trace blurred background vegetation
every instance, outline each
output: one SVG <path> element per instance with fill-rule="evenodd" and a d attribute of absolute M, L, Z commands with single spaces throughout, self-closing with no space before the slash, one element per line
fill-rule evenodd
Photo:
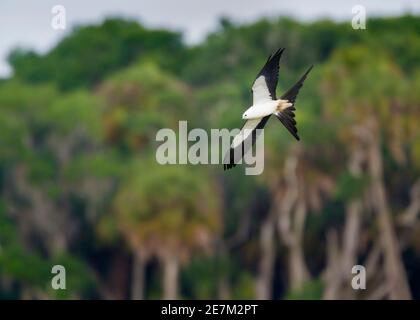
<path fill-rule="evenodd" d="M 344 299 L 420 298 L 420 68 L 420 18 L 407 15 L 396 18 L 369 19 L 366 30 L 353 30 L 350 24 L 325 20 L 305 23 L 286 18 L 259 21 L 245 25 L 237 25 L 225 18 L 221 19 L 218 29 L 196 46 L 185 45 L 180 34 L 172 31 L 147 29 L 135 21 L 113 18 L 96 25 L 77 27 L 45 55 L 17 48 L 9 56 L 14 74 L 0 83 L 0 299 L 27 299 L 69 298 L 78 299 L 148 299 L 171 298 L 194 299 L 232 298 L 293 299 Z M 250 85 L 270 52 L 286 46 L 281 63 L 279 91 L 287 89 L 309 65 L 316 64 L 297 100 L 297 121 L 302 141 L 296 142 L 277 120 L 271 119 L 265 130 L 265 170 L 261 176 L 244 176 L 241 166 L 224 173 L 222 166 L 180 165 L 160 166 L 155 162 L 156 131 L 164 127 L 178 129 L 178 120 L 188 120 L 188 128 L 239 128 L 242 123 L 240 116 L 251 100 Z M 367 272 L 367 290 L 351 290 L 351 267 L 356 264 L 365 265 Z M 51 269 L 54 264 L 65 265 L 67 273 L 67 289 L 55 291 L 51 287 Z"/>

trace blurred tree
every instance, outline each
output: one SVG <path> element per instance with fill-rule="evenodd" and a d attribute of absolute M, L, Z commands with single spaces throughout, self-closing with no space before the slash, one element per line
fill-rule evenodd
<path fill-rule="evenodd" d="M 31 51 L 17 50 L 10 54 L 9 61 L 13 68 L 17 78 L 34 83 L 47 82 L 54 82 L 59 88 L 68 90 L 79 87 L 89 87 L 97 84 L 106 76 L 122 67 L 126 66 L 138 59 L 151 59 L 172 70 L 176 70 L 178 66 L 175 61 L 183 56 L 184 48 L 180 34 L 164 30 L 147 30 L 136 22 L 115 18 L 106 20 L 100 25 L 96 26 L 78 27 L 46 55 L 39 55 Z"/>
<path fill-rule="evenodd" d="M 134 153 L 154 151 L 157 146 L 156 131 L 162 128 L 178 129 L 178 121 L 189 118 L 197 117 L 197 112 L 190 106 L 193 99 L 188 87 L 180 81 L 161 70 L 153 63 L 135 65 L 112 76 L 101 85 L 97 94 L 104 99 L 105 103 L 103 108 L 106 143 L 118 150 L 122 155 L 130 156 Z"/>
<path fill-rule="evenodd" d="M 179 264 L 189 258 L 193 250 L 210 250 L 212 246 L 212 239 L 218 230 L 219 218 L 217 214 L 219 208 L 218 197 L 212 190 L 211 178 L 203 174 L 196 173 L 194 168 L 169 166 L 159 166 L 153 161 L 141 161 L 134 164 L 128 172 L 127 180 L 116 196 L 114 206 L 114 212 L 118 219 L 119 228 L 123 234 L 137 259 L 142 262 L 134 267 L 144 267 L 144 260 L 153 255 L 157 255 L 163 266 L 163 297 L 167 299 L 175 299 L 178 295 L 178 282 Z M 139 276 L 136 280 L 140 281 L 143 277 Z M 163 185 L 162 181 L 167 181 Z"/>
<path fill-rule="evenodd" d="M 338 51 L 330 62 L 329 69 L 327 70 L 324 90 L 327 95 L 334 91 L 334 98 L 329 97 L 325 99 L 326 107 L 344 114 L 344 118 L 352 124 L 350 128 L 356 137 L 356 143 L 360 144 L 370 181 L 369 186 L 370 204 L 377 215 L 381 241 L 385 262 L 385 270 L 387 282 L 387 292 L 392 299 L 406 299 L 411 297 L 405 271 L 400 255 L 400 246 L 397 239 L 384 184 L 384 162 L 382 148 L 390 146 L 394 151 L 396 158 L 401 158 L 400 147 L 392 144 L 396 124 L 393 105 L 401 102 L 403 95 L 401 89 L 404 82 L 401 72 L 389 59 L 386 54 L 372 55 L 371 51 L 364 47 L 354 47 Z M 350 76 L 353 81 L 346 81 Z M 343 131 L 348 133 L 348 126 Z"/>

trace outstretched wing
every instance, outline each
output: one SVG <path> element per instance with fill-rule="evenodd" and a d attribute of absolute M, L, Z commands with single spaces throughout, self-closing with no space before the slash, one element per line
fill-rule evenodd
<path fill-rule="evenodd" d="M 267 116 L 262 118 L 249 120 L 246 121 L 238 134 L 234 138 L 232 143 L 224 158 L 223 162 L 224 166 L 224 170 L 230 169 L 235 166 L 241 161 L 243 157 L 255 143 L 260 133 L 257 129 L 263 129 L 267 122 L 270 116 Z"/>
<path fill-rule="evenodd" d="M 270 55 L 267 61 L 261 70 L 258 74 L 254 82 L 252 87 L 253 97 L 253 105 L 269 100 L 276 100 L 276 89 L 278 81 L 279 65 L 280 58 L 285 48 L 279 48 L 274 55 Z"/>
<path fill-rule="evenodd" d="M 300 139 L 297 132 L 296 124 L 296 120 L 294 119 L 295 115 L 294 111 L 296 110 L 294 105 L 298 94 L 301 87 L 302 87 L 305 80 L 308 74 L 314 66 L 311 66 L 295 84 L 280 98 L 283 100 L 288 100 L 289 103 L 292 103 L 292 106 L 280 112 L 275 113 L 276 116 L 280 121 L 297 140 L 301 140 Z"/>

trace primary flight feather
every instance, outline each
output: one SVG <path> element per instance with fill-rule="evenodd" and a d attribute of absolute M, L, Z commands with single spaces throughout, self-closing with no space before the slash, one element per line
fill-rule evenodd
<path fill-rule="evenodd" d="M 263 129 L 271 115 L 274 114 L 279 120 L 298 141 L 299 139 L 297 132 L 295 117 L 295 101 L 301 87 L 312 67 L 312 65 L 295 84 L 278 100 L 276 96 L 276 89 L 278 81 L 279 65 L 280 57 L 285 49 L 281 48 L 273 54 L 269 56 L 266 63 L 258 74 L 252 86 L 253 100 L 253 105 L 243 113 L 242 118 L 246 120 L 238 135 L 236 135 L 230 147 L 223 160 L 224 170 L 234 167 L 254 144 L 260 131 L 256 129 Z"/>

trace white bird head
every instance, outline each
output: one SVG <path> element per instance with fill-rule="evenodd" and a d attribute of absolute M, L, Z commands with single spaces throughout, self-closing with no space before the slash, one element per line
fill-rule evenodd
<path fill-rule="evenodd" d="M 275 110 L 277 104 L 276 102 L 271 100 L 268 103 L 262 104 L 252 106 L 245 111 L 241 117 L 245 120 L 258 119 L 273 113 Z"/>
<path fill-rule="evenodd" d="M 256 116 L 255 114 L 257 110 L 252 106 L 250 107 L 243 113 L 242 118 L 242 119 L 247 120 L 252 119 Z"/>

